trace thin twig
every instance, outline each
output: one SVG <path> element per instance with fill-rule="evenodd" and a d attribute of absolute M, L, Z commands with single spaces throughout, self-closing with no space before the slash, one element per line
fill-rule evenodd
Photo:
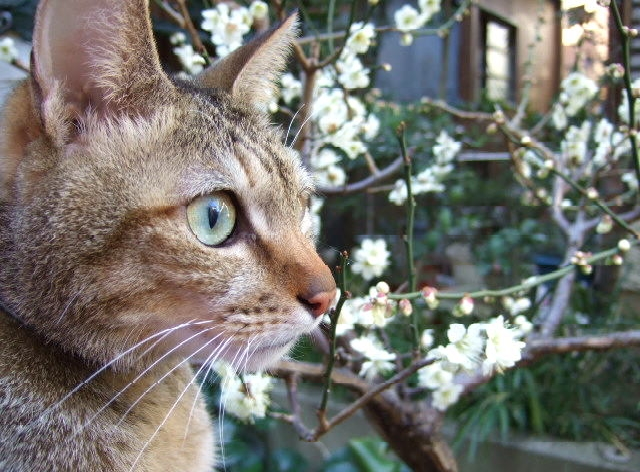
<path fill-rule="evenodd" d="M 211 61 L 207 51 L 192 20 L 188 9 L 186 3 L 187 0 L 175 0 L 178 5 L 181 15 L 184 20 L 184 27 L 189 33 L 194 48 L 205 60 L 209 65 Z"/>
<path fill-rule="evenodd" d="M 400 148 L 404 166 L 404 179 L 407 190 L 406 209 L 406 224 L 404 238 L 403 236 L 406 252 L 406 265 L 408 272 L 408 287 L 410 292 L 416 291 L 416 271 L 414 262 L 413 247 L 413 240 L 415 209 L 416 203 L 413 195 L 412 184 L 412 161 L 407 151 L 405 134 L 406 130 L 406 125 L 403 121 L 398 127 L 396 131 L 396 135 Z M 418 322 L 418 314 L 416 310 L 412 310 L 411 319 L 412 342 L 414 357 L 417 358 L 420 354 L 420 338 Z"/>
<path fill-rule="evenodd" d="M 624 72 L 623 78 L 627 100 L 628 108 L 628 121 L 630 129 L 629 136 L 631 147 L 632 158 L 636 175 L 637 182 L 640 183 L 640 160 L 637 149 L 636 130 L 635 105 L 636 100 L 632 90 L 631 75 L 630 66 L 631 68 L 630 53 L 630 34 L 629 29 L 623 25 L 621 16 L 617 4 L 617 0 L 611 0 L 610 5 L 612 11 L 616 28 L 621 36 L 622 40 L 622 48 Z"/>
<path fill-rule="evenodd" d="M 185 28 L 185 22 L 184 17 L 171 6 L 167 1 L 163 0 L 155 0 L 155 3 L 161 11 L 165 13 L 170 20 L 180 28 Z"/>
<path fill-rule="evenodd" d="M 334 366 L 336 358 L 336 344 L 337 340 L 336 331 L 340 313 L 345 302 L 350 295 L 346 288 L 347 282 L 347 265 L 349 260 L 348 253 L 345 251 L 340 253 L 341 263 L 338 269 L 338 283 L 340 291 L 340 296 L 336 308 L 330 312 L 330 347 L 325 374 L 324 386 L 321 401 L 317 413 L 319 424 L 319 428 L 326 427 L 326 410 L 330 392 L 332 380 L 331 376 Z"/>
<path fill-rule="evenodd" d="M 548 274 L 537 276 L 533 276 L 519 284 L 503 289 L 494 290 L 484 289 L 468 292 L 447 292 L 439 291 L 436 296 L 439 299 L 450 299 L 457 300 L 467 296 L 474 298 L 482 298 L 486 297 L 495 298 L 506 296 L 525 291 L 548 282 L 560 279 L 576 269 L 575 265 L 569 264 L 558 269 Z M 604 260 L 621 252 L 617 247 L 602 251 L 585 258 L 585 263 L 589 265 Z M 423 296 L 421 291 L 401 294 L 389 294 L 389 298 L 394 299 L 408 298 L 413 299 Z"/>
<path fill-rule="evenodd" d="M 324 424 L 320 424 L 317 428 L 310 430 L 298 424 L 295 429 L 306 434 L 299 436 L 302 440 L 310 442 L 316 441 L 330 430 L 350 417 L 374 398 L 391 387 L 401 382 L 422 368 L 433 363 L 435 359 L 425 358 L 416 361 L 400 372 L 374 387 L 352 373 L 342 369 L 333 371 L 332 376 L 333 381 L 356 391 L 361 396 L 334 416 Z M 302 377 L 317 381 L 324 375 L 324 371 L 317 364 L 303 363 L 296 363 L 288 361 L 281 361 L 273 372 L 274 375 L 284 377 L 297 373 Z M 274 417 L 295 425 L 295 415 L 277 415 Z"/>
<path fill-rule="evenodd" d="M 364 191 L 380 183 L 396 174 L 403 165 L 404 162 L 402 157 L 397 157 L 391 164 L 379 171 L 379 172 L 359 181 L 339 187 L 318 186 L 316 190 L 320 194 L 325 196 L 344 195 L 348 195 Z"/>

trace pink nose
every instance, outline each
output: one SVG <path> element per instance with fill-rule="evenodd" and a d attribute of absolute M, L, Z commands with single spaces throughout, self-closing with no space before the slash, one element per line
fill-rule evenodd
<path fill-rule="evenodd" d="M 322 315 L 328 311 L 335 298 L 337 290 L 333 289 L 329 291 L 322 291 L 312 295 L 311 297 L 300 297 L 300 301 L 307 306 L 312 315 L 316 318 Z"/>

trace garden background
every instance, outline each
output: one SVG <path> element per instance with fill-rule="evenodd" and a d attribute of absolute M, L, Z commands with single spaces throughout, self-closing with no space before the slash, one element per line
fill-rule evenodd
<path fill-rule="evenodd" d="M 321 332 L 300 344 L 289 359 L 268 373 L 238 375 L 227 366 L 200 370 L 212 410 L 220 419 L 220 445 L 226 471 L 383 471 L 581 470 L 638 470 L 640 433 L 639 297 L 638 204 L 637 98 L 640 94 L 640 1 L 446 0 L 213 2 L 204 0 L 153 0 L 154 28 L 165 67 L 187 80 L 297 9 L 301 31 L 288 68 L 266 111 L 316 180 L 318 197 L 311 203 L 319 250 L 334 271 L 342 293 Z M 28 44 L 36 2 L 32 0 L 1 0 L 0 58 L 4 60 L 2 93 L 28 68 Z M 297 447 L 294 435 L 315 445 Z M 572 457 L 570 462 L 553 462 L 553 455 Z M 567 464 L 585 461 L 582 469 Z"/>

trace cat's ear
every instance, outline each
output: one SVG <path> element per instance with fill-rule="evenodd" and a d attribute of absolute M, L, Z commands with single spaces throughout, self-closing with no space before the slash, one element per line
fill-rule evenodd
<path fill-rule="evenodd" d="M 31 64 L 34 103 L 46 132 L 55 142 L 62 143 L 72 140 L 82 129 L 83 118 L 89 113 L 100 118 L 117 116 L 122 114 L 143 115 L 161 102 L 173 88 L 170 81 L 161 68 L 153 37 L 149 15 L 148 0 L 42 0 L 39 5 L 35 23 Z"/>
<path fill-rule="evenodd" d="M 233 51 L 227 56 L 214 64 L 196 77 L 196 83 L 204 87 L 221 89 L 229 93 L 235 98 L 263 110 L 273 98 L 276 84 L 286 65 L 292 45 L 298 33 L 298 15 L 294 12 L 282 22 L 245 45 Z"/>

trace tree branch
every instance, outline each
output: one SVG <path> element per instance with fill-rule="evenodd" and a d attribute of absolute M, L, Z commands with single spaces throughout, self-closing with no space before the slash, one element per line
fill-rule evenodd
<path fill-rule="evenodd" d="M 316 189 L 318 193 L 325 196 L 344 195 L 348 195 L 364 191 L 365 190 L 380 183 L 396 174 L 402 167 L 404 162 L 402 157 L 398 157 L 393 162 L 383 169 L 366 178 L 356 182 L 339 187 L 320 186 Z"/>

